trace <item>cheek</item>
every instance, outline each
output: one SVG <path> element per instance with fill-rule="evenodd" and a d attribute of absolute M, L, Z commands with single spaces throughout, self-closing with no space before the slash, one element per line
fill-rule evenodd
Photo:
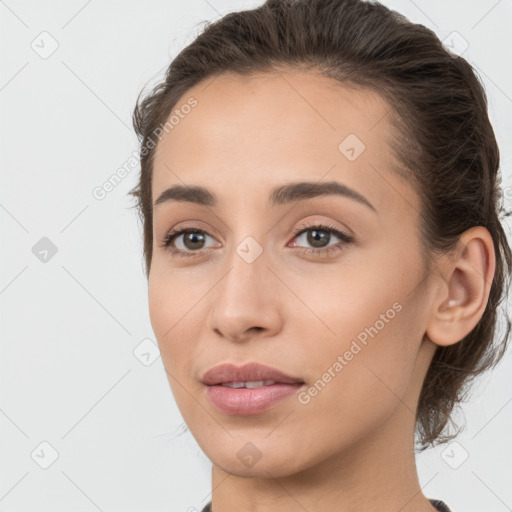
<path fill-rule="evenodd" d="M 171 273 L 160 270 L 156 264 L 152 269 L 148 282 L 148 301 L 150 321 L 158 344 L 163 364 L 174 395 L 178 404 L 186 400 L 189 392 L 196 393 L 195 382 L 190 381 L 194 378 L 194 362 L 198 356 L 199 343 L 201 336 L 200 331 L 204 319 L 199 317 L 204 314 L 204 305 L 199 301 L 204 292 L 198 292 L 190 282 L 178 273 Z M 188 290 L 196 290 L 194 293 Z"/>
<path fill-rule="evenodd" d="M 163 363 L 168 374 L 175 375 L 181 364 L 185 363 L 184 359 L 188 352 L 184 350 L 188 340 L 183 339 L 183 330 L 187 317 L 187 310 L 184 306 L 184 300 L 179 296 L 183 295 L 183 290 L 176 280 L 167 278 L 164 273 L 159 273 L 156 267 L 153 273 L 153 267 L 148 282 L 148 301 L 150 321 L 154 333 L 158 343 Z"/>
<path fill-rule="evenodd" d="M 409 294 L 413 283 L 418 282 L 419 269 L 409 267 L 406 279 L 401 268 L 382 269 L 362 266 L 335 279 L 321 280 L 321 294 L 317 283 L 313 291 L 302 288 L 303 298 L 315 315 L 295 313 L 295 329 L 303 344 L 302 359 L 308 362 L 305 380 L 311 385 L 302 397 L 303 411 L 314 423 L 330 417 L 338 435 L 349 435 L 349 429 L 356 436 L 358 430 L 370 429 L 399 406 L 409 386 L 422 336 L 420 321 L 422 301 L 418 294 Z"/>
<path fill-rule="evenodd" d="M 152 328 L 160 344 L 163 340 L 164 333 L 172 326 L 170 315 L 173 310 L 173 306 L 171 296 L 167 291 L 167 284 L 163 279 L 159 278 L 159 275 L 153 267 L 148 281 L 148 300 L 149 314 Z"/>
<path fill-rule="evenodd" d="M 311 451 L 321 453 L 326 444 L 330 446 L 335 445 L 342 449 L 377 430 L 399 409 L 408 414 L 402 402 L 409 386 L 414 365 L 414 351 L 402 350 L 403 323 L 396 317 L 375 336 L 368 335 L 365 344 L 356 337 L 341 337 L 310 352 L 309 360 L 311 379 L 297 406 L 300 417 L 295 417 L 303 427 L 314 432 L 322 432 L 322 436 L 317 436 L 312 439 Z"/>
<path fill-rule="evenodd" d="M 373 387 L 378 381 L 378 377 L 383 378 L 390 388 L 402 392 L 407 380 L 407 374 L 412 368 L 418 343 L 421 337 L 411 335 L 408 321 L 404 316 L 408 314 L 406 305 L 396 301 L 392 305 L 384 302 L 382 307 L 369 308 L 367 303 L 361 303 L 360 310 L 353 304 L 346 310 L 327 320 L 331 329 L 336 334 L 328 333 L 320 337 L 304 324 L 301 336 L 305 343 L 304 354 L 308 354 L 309 367 L 308 376 L 310 382 L 319 379 L 329 383 L 328 387 L 341 386 L 343 392 L 356 399 L 358 390 Z M 379 389 L 384 386 L 376 385 Z"/>
<path fill-rule="evenodd" d="M 192 301 L 198 301 L 193 292 L 194 285 L 185 281 L 179 273 L 171 271 L 162 257 L 154 257 L 148 281 L 148 301 L 150 320 L 155 334 L 159 339 L 159 341 L 168 341 L 172 339 L 175 333 L 180 327 L 181 321 L 186 318 L 187 312 L 192 306 Z"/>

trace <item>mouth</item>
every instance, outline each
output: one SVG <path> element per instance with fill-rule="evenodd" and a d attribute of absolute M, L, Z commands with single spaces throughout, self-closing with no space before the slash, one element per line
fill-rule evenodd
<path fill-rule="evenodd" d="M 297 377 L 291 376 L 275 368 L 262 364 L 252 362 L 239 366 L 230 363 L 226 363 L 216 366 L 205 373 L 202 379 L 203 383 L 210 386 L 212 385 L 233 384 L 239 387 L 259 387 L 267 385 L 280 384 L 304 384 L 303 380 Z M 247 384 L 247 386 L 240 386 L 240 383 Z"/>
<path fill-rule="evenodd" d="M 242 382 L 251 384 L 264 382 L 259 386 L 264 385 L 269 382 L 281 384 L 290 384 L 305 383 L 302 379 L 287 374 L 276 368 L 258 363 L 253 362 L 247 363 L 242 366 L 237 366 L 230 363 L 226 363 L 216 366 L 209 370 L 203 375 L 202 382 L 208 386 L 212 386 L 229 383 L 238 383 Z"/>
<path fill-rule="evenodd" d="M 286 398 L 296 393 L 305 383 L 302 379 L 288 375 L 278 369 L 256 363 L 249 363 L 241 367 L 230 364 L 222 364 L 211 369 L 203 376 L 202 381 L 206 386 L 206 393 L 211 402 L 219 411 L 229 415 L 249 415 L 261 413 L 269 409 Z"/>
<path fill-rule="evenodd" d="M 265 386 L 269 386 L 277 384 L 284 384 L 271 380 L 261 380 L 259 381 L 241 381 L 225 382 L 217 384 L 219 385 L 236 389 L 245 388 L 254 389 L 252 388 L 257 388 Z"/>

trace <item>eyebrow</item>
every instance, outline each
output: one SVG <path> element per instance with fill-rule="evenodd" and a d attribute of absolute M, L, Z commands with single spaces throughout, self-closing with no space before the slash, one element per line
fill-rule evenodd
<path fill-rule="evenodd" d="M 355 190 L 341 183 L 334 181 L 321 183 L 317 182 L 299 182 L 286 184 L 275 188 L 270 192 L 268 203 L 271 206 L 283 205 L 294 201 L 303 200 L 320 196 L 331 195 L 339 195 L 356 201 L 366 206 L 377 213 L 376 209 L 365 197 Z M 218 202 L 217 196 L 206 188 L 201 186 L 174 185 L 161 193 L 157 200 L 153 203 L 155 207 L 163 203 L 175 201 L 180 202 L 187 202 L 210 207 L 216 206 Z"/>

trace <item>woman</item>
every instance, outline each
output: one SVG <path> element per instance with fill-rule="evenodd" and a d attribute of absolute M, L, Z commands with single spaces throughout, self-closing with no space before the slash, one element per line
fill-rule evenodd
<path fill-rule="evenodd" d="M 151 321 L 174 397 L 193 436 L 212 462 L 212 500 L 203 511 L 415 511 L 450 510 L 445 503 L 422 494 L 415 464 L 415 442 L 421 450 L 454 438 L 446 428 L 464 385 L 501 359 L 511 327 L 493 346 L 499 303 L 504 295 L 512 257 L 500 219 L 499 156 L 482 86 L 465 60 L 447 51 L 433 32 L 376 3 L 353 0 L 269 0 L 259 8 L 230 14 L 211 24 L 171 62 L 165 80 L 137 102 L 133 120 L 141 145 L 141 175 L 134 194 L 142 218 Z"/>

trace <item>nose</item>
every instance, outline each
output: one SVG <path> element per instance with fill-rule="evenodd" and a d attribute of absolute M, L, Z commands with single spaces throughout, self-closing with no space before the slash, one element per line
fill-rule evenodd
<path fill-rule="evenodd" d="M 209 329 L 214 331 L 217 336 L 236 342 L 241 342 L 256 337 L 272 337 L 282 328 L 282 298 L 278 291 L 280 282 L 267 265 L 266 259 L 261 255 L 254 261 L 249 263 L 235 253 L 231 261 L 231 266 L 210 294 L 211 307 L 209 311 L 207 325 Z"/>

